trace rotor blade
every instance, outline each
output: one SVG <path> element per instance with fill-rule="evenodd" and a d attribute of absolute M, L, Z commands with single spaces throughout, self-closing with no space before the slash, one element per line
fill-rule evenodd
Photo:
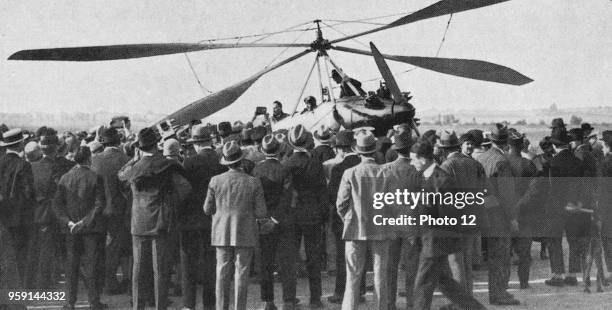
<path fill-rule="evenodd" d="M 379 51 L 374 44 L 370 41 L 370 47 L 372 51 L 373 56 L 377 66 L 386 84 L 389 89 L 394 100 L 396 104 L 402 103 L 405 100 L 398 85 L 391 72 L 385 60 Z"/>
<path fill-rule="evenodd" d="M 422 68 L 446 74 L 467 78 L 485 81 L 514 85 L 523 85 L 533 81 L 532 79 L 510 68 L 493 63 L 477 60 L 449 58 L 426 57 L 412 56 L 401 56 L 382 54 L 382 57 L 389 60 L 407 63 Z M 371 52 L 350 48 L 338 46 L 332 46 L 332 49 L 352 53 L 364 55 L 372 55 Z"/>
<path fill-rule="evenodd" d="M 238 83 L 196 101 L 167 116 L 156 124 L 168 119 L 174 119 L 174 124 L 179 126 L 188 124 L 193 120 L 199 120 L 208 116 L 230 105 L 234 102 L 244 93 L 263 75 L 277 68 L 295 60 L 311 52 L 311 50 L 306 50 L 302 52 L 266 68 L 250 77 Z"/>
<path fill-rule="evenodd" d="M 136 58 L 191 52 L 203 50 L 214 49 L 257 47 L 309 47 L 309 44 L 302 44 L 294 43 L 290 44 L 278 43 L 238 43 L 234 44 L 226 43 L 160 43 L 156 44 L 135 44 L 81 47 L 59 48 L 24 50 L 12 54 L 8 59 L 13 60 L 63 61 L 99 61 Z"/>
<path fill-rule="evenodd" d="M 508 0 L 442 0 L 418 11 L 412 13 L 392 22 L 392 23 L 366 31 L 331 41 L 331 44 L 340 42 L 368 34 L 395 27 L 411 23 L 425 19 L 436 17 L 448 14 L 452 14 L 469 10 L 483 7 L 503 2 L 510 1 Z"/>

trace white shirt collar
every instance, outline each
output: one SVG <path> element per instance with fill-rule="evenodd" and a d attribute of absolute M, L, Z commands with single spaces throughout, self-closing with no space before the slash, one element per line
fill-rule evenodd
<path fill-rule="evenodd" d="M 17 152 L 13 150 L 7 149 L 6 150 L 6 154 L 12 153 L 18 155 L 16 156 L 22 157 L 22 153 L 21 152 Z"/>
<path fill-rule="evenodd" d="M 426 178 L 430 178 L 434 171 L 436 166 L 437 166 L 435 162 L 428 167 L 428 168 L 423 171 L 423 176 Z"/>

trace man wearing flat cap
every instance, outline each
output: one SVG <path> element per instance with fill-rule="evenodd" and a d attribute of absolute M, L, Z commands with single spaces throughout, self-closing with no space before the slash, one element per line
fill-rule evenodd
<path fill-rule="evenodd" d="M 119 133 L 115 127 L 102 129 L 99 141 L 104 149 L 103 151 L 92 158 L 92 170 L 101 176 L 104 181 L 105 193 L 105 204 L 103 213 L 107 224 L 107 233 L 109 240 L 106 245 L 104 293 L 110 295 L 125 293 L 129 282 L 125 283 L 122 287 L 118 281 L 116 276 L 118 267 L 121 265 L 121 259 L 130 257 L 132 253 L 130 230 L 130 211 L 129 197 L 126 197 L 122 190 L 122 185 L 118 178 L 117 173 L 129 160 L 128 156 L 119 148 L 121 143 Z M 132 270 L 123 270 L 124 279 L 128 281 Z"/>
<path fill-rule="evenodd" d="M 491 148 L 477 158 L 484 168 L 487 178 L 487 195 L 485 199 L 485 217 L 487 221 L 484 228 L 483 235 L 487 237 L 488 255 L 489 302 L 494 305 L 516 305 L 520 303 L 513 295 L 507 292 L 509 278 L 511 237 L 514 232 L 518 232 L 518 215 L 517 200 L 514 181 L 514 176 L 509 162 L 505 155 L 508 137 L 508 130 L 506 126 L 498 123 L 490 131 L 489 138 L 492 144 Z"/>
<path fill-rule="evenodd" d="M 205 200 L 208 187 L 211 178 L 228 170 L 219 163 L 220 158 L 212 146 L 212 133 L 207 126 L 200 124 L 191 128 L 191 136 L 187 141 L 193 144 L 196 154 L 185 159 L 183 164 L 187 178 L 191 185 L 192 190 L 187 199 L 178 210 L 177 215 L 178 228 L 180 236 L 180 254 L 182 273 L 182 279 L 183 307 L 189 309 L 195 309 L 197 302 L 196 294 L 197 290 L 197 278 L 206 279 L 203 283 L 202 301 L 205 309 L 213 309 L 215 305 L 215 249 L 210 245 L 212 225 L 212 218 L 201 211 Z M 199 260 L 203 261 L 202 269 L 199 269 Z"/>
<path fill-rule="evenodd" d="M 57 190 L 57 185 L 61 177 L 73 167 L 75 163 L 57 154 L 58 140 L 57 132 L 53 129 L 46 127 L 40 134 L 40 145 L 43 156 L 41 160 L 32 164 L 32 169 L 34 180 L 34 188 L 36 195 L 36 208 L 34 214 L 34 223 L 29 244 L 27 265 L 25 277 L 25 283 L 27 288 L 50 288 L 55 287 L 55 280 L 52 274 L 52 267 L 49 262 L 63 263 L 65 259 L 63 252 L 57 253 L 58 244 L 62 242 L 63 237 L 60 233 L 55 214 L 52 209 L 52 202 Z"/>
<path fill-rule="evenodd" d="M 3 207 L 0 211 L 0 220 L 8 230 L 12 239 L 12 244 L 15 248 L 16 252 L 17 264 L 19 268 L 20 281 L 23 281 L 23 277 L 25 270 L 28 240 L 30 235 L 30 227 L 32 227 L 35 202 L 35 194 L 33 182 L 33 175 L 31 165 L 22 158 L 23 144 L 24 139 L 21 129 L 16 128 L 7 131 L 2 134 L 2 140 L 0 144 L 6 151 L 5 155 L 0 157 L 0 195 Z"/>
<path fill-rule="evenodd" d="M 244 157 L 242 150 L 236 141 L 230 141 L 223 146 L 221 164 L 228 167 L 228 171 L 219 175 L 212 177 L 208 185 L 206 197 L 203 207 L 206 214 L 212 217 L 212 224 L 211 245 L 216 248 L 216 309 L 228 309 L 230 300 L 230 285 L 233 275 L 235 279 L 234 303 L 234 310 L 246 310 L 250 267 L 258 237 L 258 220 L 265 218 L 267 212 L 262 185 L 260 180 L 245 173 L 241 167 L 241 162 Z"/>
<path fill-rule="evenodd" d="M 160 135 L 152 128 L 148 127 L 141 130 L 138 134 L 138 149 L 135 155 L 118 173 L 119 180 L 128 183 L 131 189 L 133 198 L 132 207 L 131 228 L 133 248 L 132 296 L 133 310 L 144 309 L 143 300 L 140 295 L 144 293 L 141 274 L 144 270 L 145 255 L 151 255 L 153 263 L 155 298 L 156 309 L 167 309 L 168 298 L 169 268 L 170 229 L 175 225 L 174 219 L 178 206 L 184 201 L 191 189 L 189 182 L 185 179 L 182 167 L 175 162 L 163 157 L 157 147 Z"/>

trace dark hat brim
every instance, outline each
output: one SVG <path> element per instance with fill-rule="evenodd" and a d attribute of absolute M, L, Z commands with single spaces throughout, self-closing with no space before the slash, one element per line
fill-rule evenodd
<path fill-rule="evenodd" d="M 227 159 L 223 156 L 220 160 L 220 164 L 223 165 L 230 165 L 239 162 L 244 159 L 245 155 L 244 152 L 241 152 L 241 154 L 237 159 L 231 160 L 225 160 Z"/>
<path fill-rule="evenodd" d="M 279 144 L 278 148 L 273 152 L 268 152 L 263 149 L 260 145 L 259 150 L 263 155 L 268 156 L 275 156 L 281 153 L 282 149 L 282 146 Z"/>

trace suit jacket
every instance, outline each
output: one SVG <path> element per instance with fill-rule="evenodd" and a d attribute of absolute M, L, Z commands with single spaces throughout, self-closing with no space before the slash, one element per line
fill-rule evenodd
<path fill-rule="evenodd" d="M 145 156 L 137 161 L 131 160 L 118 172 L 119 180 L 127 182 L 131 187 L 133 199 L 132 205 L 131 232 L 133 236 L 154 236 L 166 233 L 173 229 L 173 225 L 176 220 L 177 207 L 183 202 L 191 190 L 191 186 L 184 176 L 184 169 L 174 161 L 164 158 L 160 153 L 156 153 L 151 156 Z"/>
<path fill-rule="evenodd" d="M 241 170 L 231 169 L 224 173 L 213 177 L 210 181 L 203 211 L 208 215 L 212 215 L 212 223 L 211 246 L 255 247 L 258 239 L 258 226 L 256 220 L 265 217 L 267 212 L 264 197 L 264 192 L 260 180 L 247 174 Z"/>
<path fill-rule="evenodd" d="M 546 234 L 549 236 L 562 236 L 568 214 L 565 208 L 570 202 L 575 204 L 580 201 L 581 179 L 583 172 L 582 162 L 569 149 L 565 149 L 554 155 L 549 164 L 550 166 L 548 179 L 550 186 L 550 190 L 545 208 L 546 228 Z"/>
<path fill-rule="evenodd" d="M 24 160 L 14 153 L 7 153 L 0 157 L 0 221 L 3 221 L 4 225 L 9 228 L 14 227 L 30 226 L 33 221 L 33 213 L 35 201 L 35 196 L 31 164 Z"/>
<path fill-rule="evenodd" d="M 446 255 L 461 251 L 459 235 L 451 230 L 450 228 L 444 229 L 440 227 L 424 225 L 420 227 L 422 231 L 421 239 L 422 245 L 421 255 L 425 257 L 434 257 Z M 451 191 L 452 192 L 454 188 L 452 176 L 436 165 L 432 174 L 429 178 L 425 178 L 421 173 L 420 177 L 422 178 L 421 183 L 424 192 L 434 193 L 438 192 L 442 193 Z M 453 208 L 453 206 L 437 206 L 433 205 L 421 206 L 419 212 L 434 215 L 436 208 Z"/>
<path fill-rule="evenodd" d="M 487 151 L 479 155 L 476 159 L 483 165 L 487 177 L 486 182 L 487 195 L 485 198 L 485 210 L 483 222 L 484 229 L 489 236 L 494 237 L 498 236 L 507 237 L 512 233 L 511 224 L 511 220 L 518 220 L 518 210 L 514 176 L 509 162 L 504 153 L 498 148 L 494 146 Z"/>
<path fill-rule="evenodd" d="M 608 153 L 603 159 L 599 166 L 598 179 L 597 206 L 595 210 L 595 219 L 602 221 L 602 235 L 611 238 L 612 236 L 612 154 Z"/>
<path fill-rule="evenodd" d="M 202 209 L 206 196 L 209 183 L 212 177 L 227 171 L 227 168 L 219 163 L 219 158 L 216 152 L 212 149 L 203 149 L 198 154 L 186 158 L 183 164 L 187 179 L 190 183 L 192 190 L 185 202 L 180 207 L 178 211 L 178 222 L 180 225 L 180 230 L 200 230 L 204 229 L 211 230 L 211 217 L 204 214 Z"/>
<path fill-rule="evenodd" d="M 517 204 L 518 208 L 519 235 L 526 237 L 534 237 L 540 223 L 544 218 L 544 210 L 542 197 L 545 197 L 542 192 L 537 192 L 541 183 L 538 183 L 536 179 L 538 172 L 534 162 L 519 155 L 507 154 L 506 156 L 510 164 L 510 167 L 515 178 L 515 190 L 518 200 Z"/>
<path fill-rule="evenodd" d="M 343 236 L 343 240 L 387 240 L 395 238 L 394 230 L 386 226 L 378 225 L 374 225 L 374 216 L 380 216 L 388 218 L 393 216 L 392 207 L 386 205 L 381 209 L 375 209 L 373 206 L 373 198 L 375 193 L 379 193 L 384 191 L 384 184 L 382 179 L 379 174 L 382 168 L 373 158 L 362 158 L 361 163 L 345 171 L 342 177 L 339 188 L 336 203 L 337 211 L 344 223 Z"/>
<path fill-rule="evenodd" d="M 64 233 L 69 233 L 68 223 L 71 221 L 75 223 L 82 221 L 83 226 L 79 233 L 105 233 L 104 222 L 102 218 L 102 213 L 106 203 L 104 182 L 102 177 L 93 172 L 89 167 L 77 165 L 61 177 L 53 202 L 53 207 L 59 220 L 61 229 Z"/>
<path fill-rule="evenodd" d="M 34 186 L 36 197 L 36 205 L 34 213 L 34 222 L 39 225 L 50 225 L 56 223 L 57 219 L 53 210 L 52 203 L 56 193 L 57 185 L 61 177 L 71 169 L 76 164 L 63 157 L 57 157 L 53 158 L 45 155 L 41 160 L 31 163 L 34 180 Z"/>
<path fill-rule="evenodd" d="M 419 174 L 416 170 L 410 163 L 410 158 L 398 157 L 397 159 L 382 166 L 379 176 L 384 182 L 384 191 L 394 193 L 398 190 L 402 191 L 407 190 L 411 192 L 418 192 L 421 188 L 421 179 Z M 412 216 L 418 218 L 420 209 L 405 205 L 394 205 L 388 207 L 392 208 L 393 213 L 393 217 L 398 217 L 404 215 Z M 398 237 L 406 238 L 412 240 L 416 238 L 419 232 L 418 226 L 399 226 L 394 229 L 397 233 Z"/>
<path fill-rule="evenodd" d="M 268 216 L 272 217 L 279 222 L 282 227 L 292 227 L 295 220 L 292 215 L 292 208 L 293 188 L 290 175 L 286 168 L 276 159 L 267 159 L 258 163 L 252 171 L 252 175 L 260 180 L 262 184 L 267 212 Z"/>
<path fill-rule="evenodd" d="M 326 144 L 320 144 L 313 149 L 311 153 L 312 157 L 319 161 L 320 163 L 324 163 L 326 161 L 335 157 L 335 153 L 332 148 L 332 147 Z"/>
<path fill-rule="evenodd" d="M 306 152 L 295 152 L 282 164 L 287 168 L 292 179 L 292 183 L 297 193 L 297 197 L 296 207 L 294 211 L 295 220 L 297 224 L 314 225 L 323 224 L 326 220 L 328 215 L 327 186 L 322 165 L 319 161 Z"/>
<path fill-rule="evenodd" d="M 119 171 L 129 160 L 128 156 L 122 152 L 119 148 L 113 147 L 108 147 L 96 156 L 92 158 L 92 170 L 102 177 L 104 181 L 106 203 L 104 213 L 107 215 L 111 215 L 117 217 L 129 218 L 129 206 L 128 198 L 122 191 L 122 185 L 118 178 L 117 174 Z"/>
<path fill-rule="evenodd" d="M 336 201 L 338 196 L 338 192 L 343 175 L 346 170 L 359 164 L 361 160 L 359 156 L 355 154 L 347 154 L 340 163 L 337 164 L 332 167 L 330 175 L 330 181 L 328 185 L 328 193 L 330 206 L 333 206 L 330 211 L 331 211 L 332 226 L 336 228 L 339 231 L 343 230 L 343 219 L 339 215 L 336 210 Z"/>

